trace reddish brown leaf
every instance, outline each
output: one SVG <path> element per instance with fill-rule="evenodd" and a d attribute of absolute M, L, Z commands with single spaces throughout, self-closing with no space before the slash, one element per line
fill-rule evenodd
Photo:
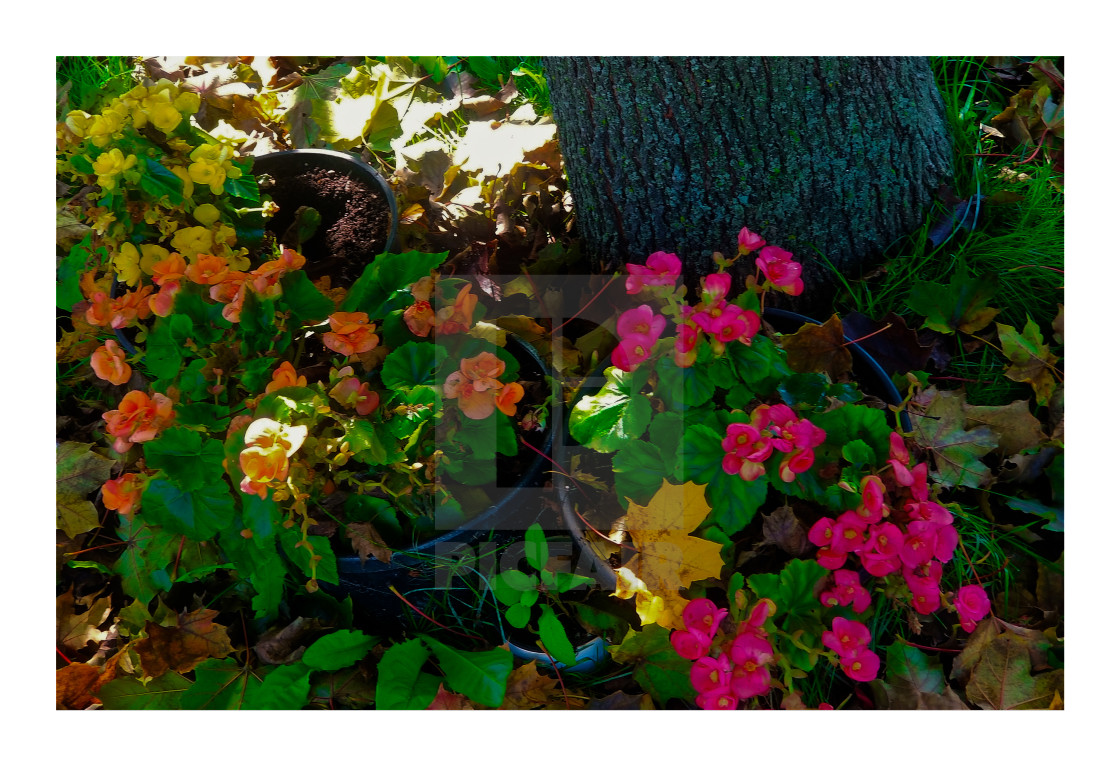
<path fill-rule="evenodd" d="M 97 668 L 81 663 L 73 663 L 56 671 L 56 710 L 83 710 L 95 701 L 93 697 L 101 674 Z"/>
<path fill-rule="evenodd" d="M 841 322 L 838 315 L 834 315 L 822 325 L 806 324 L 795 334 L 782 336 L 780 342 L 787 355 L 787 362 L 795 372 L 805 373 L 824 372 L 835 380 L 852 369 L 852 357 L 847 347 Z"/>
<path fill-rule="evenodd" d="M 136 642 L 134 647 L 140 657 L 145 676 L 158 677 L 170 670 L 182 673 L 188 672 L 207 658 L 223 658 L 234 651 L 225 627 L 212 622 L 219 612 L 208 609 L 201 609 L 193 612 L 180 614 L 177 627 L 165 628 L 151 622 L 146 625 L 148 637 Z"/>
<path fill-rule="evenodd" d="M 388 564 L 393 553 L 370 522 L 352 522 L 346 526 L 346 535 L 362 563 L 371 557 L 375 558 L 380 562 Z"/>
<path fill-rule="evenodd" d="M 908 328 L 904 319 L 894 313 L 887 314 L 885 318 L 877 322 L 857 312 L 851 312 L 842 321 L 844 335 L 858 341 L 860 347 L 869 353 L 889 375 L 924 370 L 933 350 L 933 345 L 921 345 L 915 331 Z"/>
<path fill-rule="evenodd" d="M 507 681 L 506 694 L 500 709 L 517 709 L 524 710 L 536 708 L 546 705 L 561 693 L 557 688 L 557 680 L 545 675 L 541 675 L 535 662 L 530 662 L 513 670 Z"/>
<path fill-rule="evenodd" d="M 444 687 L 441 682 L 437 693 L 431 704 L 425 709 L 430 710 L 472 710 L 476 709 L 470 703 L 466 696 L 448 691 Z"/>

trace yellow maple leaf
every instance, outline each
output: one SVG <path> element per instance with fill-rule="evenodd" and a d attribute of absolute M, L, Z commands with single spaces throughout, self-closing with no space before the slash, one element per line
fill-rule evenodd
<path fill-rule="evenodd" d="M 626 519 L 626 526 L 637 554 L 627 561 L 627 566 L 616 570 L 619 577 L 615 595 L 621 598 L 636 597 L 636 608 L 643 625 L 655 622 L 670 629 L 683 629 L 682 611 L 689 601 L 680 595 L 679 590 L 698 580 L 719 576 L 722 565 L 721 544 L 690 536 L 690 532 L 702 523 L 711 510 L 704 497 L 704 487 L 691 482 L 675 486 L 664 479 L 661 487 L 645 507 L 631 502 Z"/>

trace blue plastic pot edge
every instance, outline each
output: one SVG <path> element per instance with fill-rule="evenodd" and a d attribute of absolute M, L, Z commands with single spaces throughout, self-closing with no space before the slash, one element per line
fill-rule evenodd
<path fill-rule="evenodd" d="M 527 649 L 507 640 L 506 645 L 514 656 L 522 660 L 535 661 L 547 667 L 552 667 L 554 662 L 557 670 L 566 673 L 589 673 L 599 668 L 608 658 L 607 642 L 602 636 L 597 636 L 576 649 L 576 664 L 569 666 L 561 662 L 549 659 L 548 655 L 541 651 Z"/>
<path fill-rule="evenodd" d="M 863 362 L 869 366 L 882 385 L 887 396 L 888 404 L 899 406 L 903 401 L 900 393 L 886 372 L 870 353 L 860 346 L 858 342 L 851 339 L 845 334 L 844 339 Z M 775 308 L 764 308 L 763 313 L 763 318 L 770 317 L 819 325 L 823 322 L 787 310 Z M 904 431 L 908 432 L 912 430 L 912 425 L 908 413 L 904 411 L 899 413 Z"/>
<path fill-rule="evenodd" d="M 441 546 L 460 541 L 463 535 L 489 528 L 492 522 L 503 517 L 506 510 L 541 473 L 545 466 L 555 438 L 557 425 L 554 420 L 550 425 L 542 447 L 518 482 L 495 504 L 464 524 L 439 536 L 426 541 L 419 545 L 394 553 L 388 565 L 372 557 L 363 564 L 358 556 L 335 556 L 339 574 L 366 574 L 397 569 L 422 563 L 416 556 L 430 556 Z M 547 369 L 543 361 L 531 345 L 513 334 L 508 334 L 507 339 L 516 342 L 539 367 L 547 375 Z"/>

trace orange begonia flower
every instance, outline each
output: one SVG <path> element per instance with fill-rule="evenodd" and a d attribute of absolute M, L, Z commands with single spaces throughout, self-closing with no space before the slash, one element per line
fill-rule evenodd
<path fill-rule="evenodd" d="M 353 407 L 359 415 L 365 416 L 376 410 L 380 403 L 379 394 L 369 388 L 368 383 L 359 380 L 355 377 L 347 377 L 334 386 L 329 393 L 330 397 L 347 407 Z"/>
<path fill-rule="evenodd" d="M 107 509 L 116 511 L 125 516 L 129 516 L 139 509 L 142 492 L 146 483 L 143 476 L 132 473 L 126 473 L 115 479 L 106 480 L 102 488 L 102 502 Z"/>
<path fill-rule="evenodd" d="M 140 289 L 124 293 L 113 300 L 113 316 L 110 322 L 110 326 L 117 329 L 130 325 L 138 319 L 144 319 L 152 312 L 147 298 L 153 293 L 154 289 L 150 284 Z"/>
<path fill-rule="evenodd" d="M 113 311 L 112 302 L 105 291 L 98 291 L 93 294 L 90 307 L 86 310 L 85 317 L 86 321 L 91 324 L 97 326 L 103 326 L 108 325 L 113 316 Z"/>
<path fill-rule="evenodd" d="M 187 267 L 185 273 L 188 279 L 197 284 L 212 285 L 223 282 L 230 270 L 228 263 L 224 257 L 207 254 L 200 254 L 197 261 Z"/>
<path fill-rule="evenodd" d="M 104 413 L 102 417 L 107 423 L 106 430 L 110 435 L 116 437 L 112 448 L 119 453 L 125 453 L 133 444 L 153 440 L 161 430 L 169 425 L 174 416 L 172 401 L 168 397 L 157 393 L 150 397 L 142 391 L 130 391 L 124 396 L 117 409 Z"/>
<path fill-rule="evenodd" d="M 249 446 L 239 454 L 239 465 L 244 474 L 239 486 L 243 493 L 257 495 L 263 499 L 267 493 L 267 489 L 271 484 L 282 482 L 287 478 L 289 463 L 285 450 L 279 446 L 267 447 Z"/>
<path fill-rule="evenodd" d="M 336 312 L 329 317 L 331 331 L 324 334 L 323 341 L 326 346 L 335 352 L 346 355 L 360 354 L 371 350 L 379 344 L 379 338 L 374 333 L 375 326 L 369 323 L 368 315 L 363 312 Z"/>
<path fill-rule="evenodd" d="M 152 280 L 156 285 L 161 285 L 165 282 L 179 282 L 186 276 L 187 264 L 183 256 L 176 252 L 172 252 L 166 258 L 152 264 Z"/>
<path fill-rule="evenodd" d="M 430 333 L 435 322 L 435 314 L 430 304 L 423 300 L 419 300 L 404 311 L 402 318 L 406 325 L 413 334 L 420 337 L 425 337 Z"/>
<path fill-rule="evenodd" d="M 278 281 L 286 274 L 302 268 L 307 259 L 296 251 L 289 248 L 284 248 L 279 259 L 267 261 L 249 274 L 253 277 L 251 283 L 253 290 L 263 297 L 277 297 L 282 291 Z"/>
<path fill-rule="evenodd" d="M 180 288 L 180 282 L 164 282 L 160 287 L 159 293 L 149 298 L 148 303 L 151 312 L 157 316 L 162 317 L 167 317 L 172 313 L 175 297 Z"/>
<path fill-rule="evenodd" d="M 524 394 L 524 389 L 518 382 L 512 382 L 503 386 L 500 390 L 495 393 L 494 398 L 495 404 L 502 413 L 508 416 L 514 416 L 516 412 L 516 403 L 520 401 Z"/>
<path fill-rule="evenodd" d="M 285 361 L 272 373 L 272 380 L 265 388 L 266 393 L 290 386 L 307 386 L 306 376 L 297 376 L 296 371 L 290 361 Z"/>
<path fill-rule="evenodd" d="M 277 446 L 283 448 L 287 457 L 292 456 L 299 448 L 307 437 L 308 431 L 307 426 L 291 426 L 266 418 L 260 418 L 255 420 L 249 425 L 244 436 L 245 445 L 266 448 Z"/>
<path fill-rule="evenodd" d="M 444 395 L 448 398 L 457 399 L 460 408 L 465 415 L 472 419 L 479 420 L 487 418 L 495 409 L 495 403 L 494 396 L 491 390 L 476 390 L 474 382 L 466 378 L 459 370 L 450 374 L 444 384 Z"/>
<path fill-rule="evenodd" d="M 501 383 L 497 379 L 505 372 L 505 362 L 492 353 L 488 352 L 482 352 L 474 357 L 462 359 L 460 363 L 460 370 L 465 378 L 471 381 L 476 391 L 484 391 L 501 387 Z"/>
<path fill-rule="evenodd" d="M 98 377 L 115 385 L 122 385 L 130 379 L 132 370 L 125 360 L 125 355 L 115 340 L 110 339 L 105 341 L 104 345 L 95 350 L 90 359 L 92 368 Z"/>
<path fill-rule="evenodd" d="M 445 335 L 468 331 L 473 324 L 473 314 L 479 298 L 470 292 L 472 285 L 468 283 L 462 287 L 457 295 L 453 306 L 441 308 L 436 315 L 435 321 L 437 333 Z"/>

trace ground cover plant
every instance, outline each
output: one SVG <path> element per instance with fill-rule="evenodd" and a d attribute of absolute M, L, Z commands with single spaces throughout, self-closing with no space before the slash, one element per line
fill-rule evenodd
<path fill-rule="evenodd" d="M 658 251 L 612 275 L 583 254 L 539 57 L 196 57 L 184 59 L 61 59 L 57 70 L 57 707 L 64 709 L 1061 709 L 1064 705 L 1064 431 L 1061 59 L 934 58 L 957 154 L 954 178 L 922 228 L 884 253 L 881 268 L 845 281 L 831 315 L 808 320 L 773 310 L 802 294 L 801 254 L 764 241 L 745 220 L 735 252 L 715 254 L 698 287 L 683 285 L 678 254 Z M 395 252 L 373 252 L 352 284 L 309 275 L 304 247 L 322 223 L 320 211 L 300 209 L 282 234 L 268 228 L 278 208 L 256 156 L 307 147 L 351 152 L 389 179 L 397 211 Z M 415 547 L 480 516 L 500 500 L 503 477 L 545 460 L 546 485 L 527 502 L 520 528 L 449 552 Z M 349 556 L 370 567 L 424 559 L 436 582 L 380 588 L 401 618 L 379 621 L 347 587 L 338 562 Z M 544 360 L 544 375 L 534 375 L 514 347 L 530 348 Z M 754 275 L 736 284 L 727 269 L 747 262 Z"/>

